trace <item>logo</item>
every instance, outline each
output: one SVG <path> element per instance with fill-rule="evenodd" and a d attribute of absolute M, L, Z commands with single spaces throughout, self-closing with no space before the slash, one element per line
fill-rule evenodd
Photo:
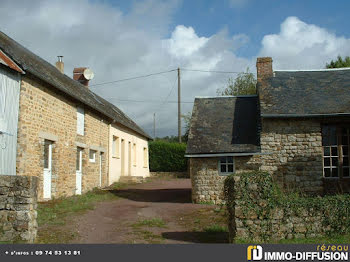
<path fill-rule="evenodd" d="M 250 245 L 252 246 L 248 246 L 247 251 L 247 259 L 248 261 L 255 260 L 261 260 L 263 257 L 263 250 L 261 246 L 259 245 Z"/>

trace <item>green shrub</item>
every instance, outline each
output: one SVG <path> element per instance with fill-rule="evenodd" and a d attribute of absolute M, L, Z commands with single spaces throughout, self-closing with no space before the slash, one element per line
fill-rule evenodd
<path fill-rule="evenodd" d="M 162 141 L 154 141 L 149 143 L 149 153 L 150 171 L 155 172 L 183 172 L 187 170 L 187 161 L 184 156 L 186 148 L 186 144 L 175 143 L 171 143 Z"/>

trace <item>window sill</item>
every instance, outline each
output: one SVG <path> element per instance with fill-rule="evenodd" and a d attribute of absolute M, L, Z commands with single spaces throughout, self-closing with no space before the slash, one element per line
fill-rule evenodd
<path fill-rule="evenodd" d="M 219 173 L 219 176 L 228 176 L 235 173 L 232 173 L 234 172 L 230 173 Z"/>
<path fill-rule="evenodd" d="M 342 177 L 344 178 L 336 177 L 323 177 L 324 180 L 337 180 L 341 179 L 350 180 L 350 177 Z"/>
<path fill-rule="evenodd" d="M 90 163 L 96 163 L 96 161 L 94 160 L 89 160 Z"/>

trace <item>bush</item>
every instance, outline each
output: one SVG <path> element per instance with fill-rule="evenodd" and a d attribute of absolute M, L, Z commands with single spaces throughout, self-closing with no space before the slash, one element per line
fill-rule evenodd
<path fill-rule="evenodd" d="M 162 141 L 154 141 L 149 143 L 149 150 L 150 172 L 183 172 L 187 170 L 187 161 L 184 156 L 186 148 L 186 144 L 175 143 L 171 143 Z"/>

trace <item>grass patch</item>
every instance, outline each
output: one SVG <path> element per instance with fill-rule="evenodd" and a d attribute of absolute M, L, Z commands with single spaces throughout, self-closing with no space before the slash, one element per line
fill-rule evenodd
<path fill-rule="evenodd" d="M 146 227 L 165 227 L 166 223 L 160 218 L 153 218 L 151 219 L 147 219 L 141 220 L 131 226 L 135 227 L 133 228 Z"/>
<path fill-rule="evenodd" d="M 146 230 L 142 230 L 140 231 L 134 232 L 138 237 L 144 241 L 149 244 L 159 244 L 163 242 L 163 240 L 164 240 L 162 236 L 155 234 L 152 232 Z"/>
<path fill-rule="evenodd" d="M 78 195 L 65 198 L 56 199 L 46 202 L 38 203 L 37 214 L 38 212 L 37 220 L 39 228 L 38 232 L 37 243 L 67 243 L 78 235 L 74 232 L 69 232 L 61 227 L 65 225 L 68 218 L 72 217 L 94 208 L 96 202 L 119 199 L 117 198 L 119 197 L 108 190 L 95 189 L 82 195 Z M 121 186 L 119 185 L 114 185 L 114 187 Z"/>
<path fill-rule="evenodd" d="M 217 233 L 228 232 L 228 231 L 227 227 L 220 225 L 215 224 L 210 226 L 209 226 L 203 229 L 205 230 L 202 231 L 209 233 Z"/>

